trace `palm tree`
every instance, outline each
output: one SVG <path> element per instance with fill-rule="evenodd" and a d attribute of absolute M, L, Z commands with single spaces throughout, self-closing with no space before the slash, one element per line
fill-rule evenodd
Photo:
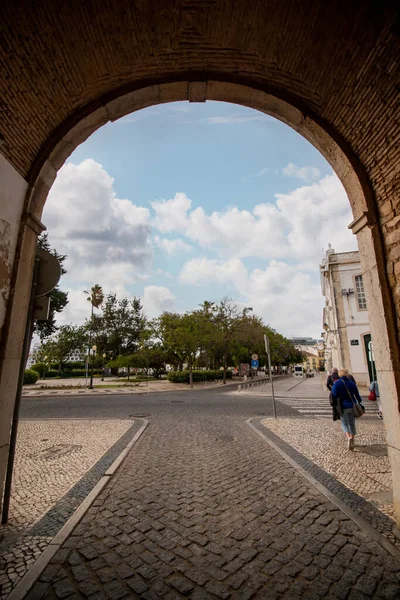
<path fill-rule="evenodd" d="M 93 308 L 99 308 L 103 302 L 104 300 L 104 294 L 102 288 L 99 284 L 95 284 L 91 289 L 90 291 L 85 291 L 84 293 L 88 296 L 87 300 L 91 303 L 92 307 L 92 316 L 93 314 Z"/>
<path fill-rule="evenodd" d="M 85 290 L 84 293 L 88 296 L 87 299 L 91 304 L 91 316 L 89 332 L 88 356 L 90 360 L 91 345 L 92 337 L 93 320 L 94 308 L 98 309 L 104 301 L 104 294 L 102 288 L 99 284 L 95 284 L 89 291 Z M 91 372 L 89 389 L 93 389 L 93 359 L 91 362 Z"/>

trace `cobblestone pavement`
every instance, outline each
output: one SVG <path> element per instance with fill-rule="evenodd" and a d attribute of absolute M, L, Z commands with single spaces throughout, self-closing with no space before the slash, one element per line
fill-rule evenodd
<path fill-rule="evenodd" d="M 181 396 L 163 410 L 153 402 L 150 425 L 107 488 L 103 491 L 70 537 L 56 554 L 27 597 L 32 598 L 112 598 L 173 599 L 188 598 L 205 600 L 209 598 L 259 599 L 333 598 L 355 600 L 370 598 L 399 598 L 400 580 L 400 562 L 364 533 L 250 428 L 242 418 L 258 404 L 233 401 L 230 410 L 226 398 L 203 398 L 200 402 L 186 400 Z"/>
<path fill-rule="evenodd" d="M 132 427 L 132 420 L 70 420 L 20 421 L 8 526 L 0 528 L 0 597 L 5 597 L 47 546 L 55 534 L 77 506 L 92 488 L 104 471 L 95 476 L 95 465 L 111 446 Z M 72 487 L 80 480 L 85 473 L 86 477 L 80 489 Z"/>
<path fill-rule="evenodd" d="M 367 416 L 357 422 L 357 429 L 356 444 L 354 452 L 349 452 L 339 423 L 322 419 L 268 419 L 263 422 L 269 429 L 309 459 L 334 476 L 350 489 L 376 504 L 382 512 L 394 519 L 394 509 L 392 501 L 392 488 L 391 471 L 387 453 L 385 429 L 381 421 Z"/>
<path fill-rule="evenodd" d="M 278 409 L 278 419 L 269 419 L 264 422 L 266 427 L 308 459 L 325 470 L 350 489 L 371 502 L 393 520 L 395 515 L 392 497 L 392 485 L 390 464 L 388 459 L 384 424 L 376 417 L 376 404 L 365 398 L 366 416 L 356 422 L 358 431 L 355 451 L 349 455 L 339 422 L 333 422 L 325 382 L 325 374 L 313 378 L 299 381 L 287 379 L 276 382 L 276 394 L 279 402 L 296 410 L 299 414 L 291 417 L 283 416 Z M 272 389 L 268 383 L 265 388 L 257 391 L 249 390 L 243 393 L 248 397 L 253 395 L 269 397 Z M 394 537 L 391 532 L 392 526 L 386 523 L 384 527 L 380 525 L 379 530 L 384 532 L 394 541 Z"/>

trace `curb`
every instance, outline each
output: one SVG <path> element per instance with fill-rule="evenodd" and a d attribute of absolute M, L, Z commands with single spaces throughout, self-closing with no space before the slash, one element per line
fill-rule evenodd
<path fill-rule="evenodd" d="M 258 418 L 254 417 L 246 420 L 246 423 L 283 458 L 317 489 L 321 493 L 340 510 L 350 518 L 357 526 L 360 529 L 376 542 L 395 558 L 400 561 L 400 551 L 394 546 L 383 536 L 361 517 L 344 503 L 344 502 L 329 490 L 309 473 L 283 450 L 276 444 L 254 426 L 252 422 Z"/>
<path fill-rule="evenodd" d="M 46 549 L 41 555 L 8 596 L 6 600 L 23 600 L 54 556 L 81 520 L 96 499 L 112 478 L 133 446 L 139 439 L 149 424 L 148 419 L 136 419 L 142 420 L 143 424 L 132 439 L 122 451 L 88 495 L 56 535 Z"/>

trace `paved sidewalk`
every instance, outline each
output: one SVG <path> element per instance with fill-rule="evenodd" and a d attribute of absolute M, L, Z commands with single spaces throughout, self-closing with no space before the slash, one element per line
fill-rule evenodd
<path fill-rule="evenodd" d="M 5 598 L 47 546 L 68 517 L 94 486 L 92 479 L 88 477 L 86 483 L 82 478 L 133 424 L 132 420 L 70 420 L 20 421 L 8 525 L 0 528 L 0 598 Z M 66 497 L 74 484 L 82 480 L 81 491 L 74 490 L 68 502 Z"/>
<path fill-rule="evenodd" d="M 55 556 L 27 597 L 32 598 L 141 598 L 145 600 L 189 598 L 201 600 L 216 598 L 246 599 L 251 598 L 267 599 L 330 598 L 357 600 L 371 598 L 398 599 L 400 586 L 400 562 L 362 531 L 295 469 L 284 460 L 238 416 L 193 408 L 189 411 L 181 410 L 179 421 L 166 413 L 153 416 L 150 427 L 131 452 L 114 478 Z"/>
<path fill-rule="evenodd" d="M 371 502 L 394 521 L 394 510 L 392 492 L 391 470 L 387 454 L 386 438 L 384 424 L 376 417 L 376 403 L 365 400 L 366 416 L 357 421 L 358 434 L 354 453 L 349 454 L 339 422 L 333 422 L 331 409 L 325 384 L 325 374 L 309 379 L 299 380 L 287 378 L 276 382 L 276 395 L 280 402 L 300 412 L 298 417 L 282 416 L 278 409 L 278 419 L 268 419 L 264 421 L 266 427 L 314 463 L 332 475 L 347 487 Z M 247 390 L 241 394 L 271 397 L 271 386 L 268 384 L 259 390 Z"/>
<path fill-rule="evenodd" d="M 59 382 L 48 383 L 39 381 L 35 386 L 23 386 L 22 397 L 38 397 L 78 395 L 117 395 L 148 394 L 158 392 L 169 392 L 191 390 L 190 385 L 172 383 L 166 380 L 143 382 L 137 382 L 125 383 L 117 387 L 111 387 L 111 385 L 118 382 L 112 382 L 109 387 L 98 387 L 101 385 L 107 386 L 107 381 L 101 384 L 98 381 L 94 383 L 95 388 L 91 389 L 85 387 L 85 380 L 68 380 L 66 379 Z M 223 381 L 207 381 L 205 382 L 196 382 L 193 386 L 193 390 L 211 389 L 224 386 Z M 237 386 L 237 382 L 228 380 L 224 387 Z M 55 389 L 51 386 L 60 385 L 60 389 Z"/>
<path fill-rule="evenodd" d="M 266 427 L 309 459 L 333 475 L 347 487 L 373 503 L 383 512 L 394 520 L 394 510 L 392 492 L 392 476 L 387 451 L 385 430 L 382 422 L 369 417 L 365 417 L 357 422 L 358 433 L 354 452 L 349 452 L 340 424 L 331 420 L 301 419 L 292 418 L 268 419 L 263 421 Z"/>

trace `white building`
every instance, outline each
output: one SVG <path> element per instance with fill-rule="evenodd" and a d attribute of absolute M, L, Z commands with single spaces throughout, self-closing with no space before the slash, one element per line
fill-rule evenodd
<path fill-rule="evenodd" d="M 325 306 L 323 312 L 323 323 L 325 347 L 326 369 L 330 371 L 331 367 L 347 368 L 359 384 L 368 385 L 371 377 L 371 363 L 369 355 L 369 345 L 371 338 L 368 312 L 361 271 L 361 267 L 358 251 L 337 253 L 330 246 L 320 267 L 322 293 L 325 297 Z"/>
<path fill-rule="evenodd" d="M 325 349 L 324 340 L 319 340 L 309 337 L 293 337 L 289 339 L 297 349 L 304 353 L 305 357 L 305 366 L 308 371 L 324 370 L 325 364 Z"/>
<path fill-rule="evenodd" d="M 40 343 L 35 343 L 31 349 L 28 356 L 26 367 L 28 370 L 35 363 L 39 362 L 37 356 L 42 347 Z M 67 357 L 65 362 L 85 362 L 86 357 L 86 353 L 78 349 L 74 349 Z"/>
<path fill-rule="evenodd" d="M 41 349 L 41 345 L 37 343 L 35 343 L 31 348 L 28 357 L 26 367 L 26 369 L 30 369 L 32 365 L 36 363 L 37 362 L 36 358 L 37 352 Z"/>

